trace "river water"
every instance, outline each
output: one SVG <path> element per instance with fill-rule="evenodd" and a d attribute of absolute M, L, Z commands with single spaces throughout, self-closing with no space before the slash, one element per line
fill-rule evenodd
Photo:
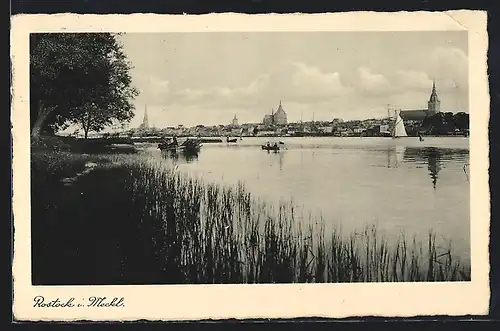
<path fill-rule="evenodd" d="M 241 181 L 252 194 L 270 203 L 292 200 L 300 205 L 304 212 L 321 215 L 326 224 L 341 224 L 344 231 L 360 229 L 367 224 L 376 224 L 378 229 L 391 236 L 404 232 L 410 237 L 414 235 L 425 241 L 430 229 L 436 233 L 436 239 L 451 240 L 454 254 L 465 260 L 470 260 L 469 169 L 469 139 L 460 137 L 427 137 L 422 143 L 416 138 L 391 139 L 387 138 L 365 138 L 312 137 L 308 138 L 244 138 L 235 144 L 219 143 L 208 143 L 203 145 L 198 156 L 193 158 L 179 158 L 175 162 L 180 170 L 208 181 L 231 185 Z M 268 141 L 273 143 L 279 139 L 283 142 L 281 151 L 277 153 L 262 150 L 260 146 Z M 150 146 L 150 150 L 159 156 L 155 146 Z"/>

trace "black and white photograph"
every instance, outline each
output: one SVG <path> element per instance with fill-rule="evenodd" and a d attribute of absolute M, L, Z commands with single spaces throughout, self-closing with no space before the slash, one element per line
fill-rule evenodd
<path fill-rule="evenodd" d="M 472 118 L 484 110 L 471 106 L 470 33 L 465 29 L 297 31 L 182 31 L 136 32 L 125 29 L 117 31 L 31 31 L 26 45 L 29 52 L 29 89 L 24 100 L 26 127 L 29 127 L 29 177 L 29 245 L 31 286 L 153 285 L 227 285 L 344 283 L 469 283 L 473 280 L 471 188 L 476 169 L 471 158 L 476 152 L 471 141 L 483 128 L 471 125 Z"/>

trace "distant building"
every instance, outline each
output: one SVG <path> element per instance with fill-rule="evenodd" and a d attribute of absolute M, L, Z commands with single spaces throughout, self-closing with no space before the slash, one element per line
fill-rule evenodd
<path fill-rule="evenodd" d="M 278 125 L 286 125 L 287 123 L 287 115 L 282 106 L 281 101 L 280 102 L 278 109 L 274 115 L 274 123 Z"/>
<path fill-rule="evenodd" d="M 287 115 L 282 106 L 281 100 L 278 108 L 276 112 L 274 112 L 273 108 L 271 114 L 268 114 L 264 116 L 262 123 L 267 126 L 276 125 L 286 125 L 287 123 Z"/>
<path fill-rule="evenodd" d="M 401 110 L 400 114 L 401 118 L 405 121 L 423 121 L 427 117 L 434 115 L 440 112 L 440 101 L 436 89 L 435 82 L 434 80 L 431 94 L 428 103 L 427 109 L 409 110 Z"/>
<path fill-rule="evenodd" d="M 138 127 L 141 129 L 145 129 L 149 128 L 148 118 L 147 111 L 147 105 L 145 105 L 145 108 L 143 120 L 140 126 Z"/>
<path fill-rule="evenodd" d="M 380 130 L 378 131 L 383 132 L 390 132 L 390 129 L 388 124 L 383 124 L 385 125 L 381 125 L 379 126 Z"/>
<path fill-rule="evenodd" d="M 319 128 L 320 131 L 325 134 L 328 134 L 333 132 L 333 126 L 323 126 Z"/>
<path fill-rule="evenodd" d="M 272 110 L 272 114 L 266 114 L 263 119 L 262 124 L 265 126 L 270 126 L 274 124 L 274 110 Z"/>
<path fill-rule="evenodd" d="M 232 128 L 230 132 L 231 132 L 232 135 L 242 135 L 243 129 L 241 128 Z"/>
<path fill-rule="evenodd" d="M 231 124 L 233 127 L 237 127 L 238 125 L 238 120 L 235 114 L 232 120 Z"/>
<path fill-rule="evenodd" d="M 355 127 L 352 129 L 353 133 L 362 133 L 364 130 L 364 128 L 362 127 Z"/>

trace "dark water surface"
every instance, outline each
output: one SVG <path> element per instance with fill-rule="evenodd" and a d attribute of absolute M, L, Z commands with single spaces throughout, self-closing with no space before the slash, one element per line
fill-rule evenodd
<path fill-rule="evenodd" d="M 244 138 L 235 144 L 204 144 L 197 157 L 164 161 L 176 163 L 180 170 L 208 181 L 234 185 L 241 181 L 252 194 L 270 203 L 293 200 L 305 213 L 317 216 L 321 215 L 327 225 L 341 224 L 344 230 L 360 229 L 366 224 L 374 224 L 389 237 L 405 232 L 409 237 L 416 235 L 425 241 L 430 229 L 437 233 L 436 239 L 450 240 L 455 254 L 466 260 L 470 259 L 469 164 L 469 142 L 467 138 L 448 138 L 426 138 L 422 143 L 415 138 L 392 139 L 388 138 L 278 138 L 285 143 L 279 153 L 263 151 L 260 146 L 269 140 L 273 142 L 279 140 L 272 138 Z M 149 150 L 160 157 L 160 152 L 150 145 Z"/>

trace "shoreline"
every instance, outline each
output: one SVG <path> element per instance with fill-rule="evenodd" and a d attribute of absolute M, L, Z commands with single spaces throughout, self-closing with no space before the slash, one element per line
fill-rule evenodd
<path fill-rule="evenodd" d="M 136 142 L 140 143 L 143 142 L 159 143 L 164 139 L 173 137 L 173 135 L 165 135 L 163 136 L 137 137 L 120 136 L 115 138 L 89 137 L 86 141 L 108 143 L 116 142 L 117 143 L 130 144 Z M 311 135 L 297 136 L 275 135 L 264 135 L 258 136 L 248 135 L 229 135 L 230 137 L 245 138 L 291 138 L 295 139 L 304 138 L 368 138 L 389 139 L 393 139 L 392 137 L 382 136 L 370 136 L 352 135 L 348 136 L 328 135 Z M 175 135 L 179 138 L 186 138 L 201 139 L 205 143 L 225 143 L 225 136 L 215 135 L 211 136 L 181 135 Z M 422 135 L 423 138 L 469 138 L 469 136 L 459 135 Z M 85 141 L 84 138 L 80 138 L 65 136 L 57 136 L 58 138 L 65 139 L 72 139 L 80 141 Z M 409 136 L 407 137 L 396 138 L 398 139 L 417 138 L 419 136 Z"/>

